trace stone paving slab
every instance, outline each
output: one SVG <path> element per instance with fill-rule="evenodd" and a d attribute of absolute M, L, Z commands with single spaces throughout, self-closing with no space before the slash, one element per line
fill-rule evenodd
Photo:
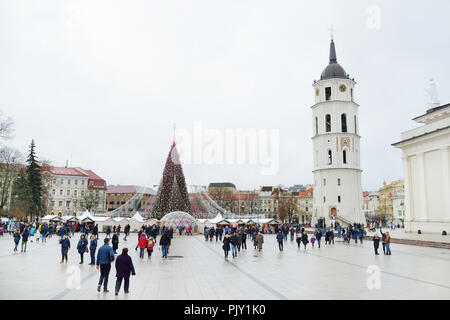
<path fill-rule="evenodd" d="M 183 257 L 163 260 L 160 251 L 155 250 L 151 261 L 138 259 L 138 254 L 134 249 L 137 242 L 136 235 L 131 235 L 126 243 L 121 239 L 118 252 L 126 245 L 134 263 L 137 275 L 130 279 L 130 293 L 114 296 L 115 266 L 111 270 L 108 287 L 110 292 L 105 294 L 96 291 L 99 274 L 95 267 L 87 265 L 89 258 L 85 254 L 85 264 L 79 265 L 79 256 L 75 250 L 79 235 L 70 241 L 73 248 L 69 252 L 69 264 L 60 265 L 60 250 L 57 237 L 49 238 L 47 244 L 29 243 L 27 253 L 12 253 L 13 241 L 11 236 L 5 234 L 0 241 L 0 299 L 82 299 L 86 300 L 161 299 L 208 299 L 219 300 L 223 299 L 238 300 L 256 299 L 260 300 L 277 299 L 450 299 L 450 250 L 396 244 L 392 246 L 392 256 L 373 255 L 372 241 L 365 241 L 362 245 L 338 243 L 320 248 L 298 249 L 295 242 L 287 241 L 283 252 L 279 252 L 274 235 L 266 235 L 263 251 L 259 252 L 253 249 L 251 242 L 247 241 L 248 249 L 240 252 L 237 258 L 225 260 L 220 242 L 205 242 L 203 236 L 174 236 L 169 255 Z M 368 290 L 366 283 L 368 277 L 367 268 L 374 265 L 381 269 L 381 290 Z M 67 289 L 67 282 L 71 275 L 66 272 L 71 270 L 79 271 L 81 282 L 80 289 Z M 102 234 L 99 243 L 103 240 Z"/>

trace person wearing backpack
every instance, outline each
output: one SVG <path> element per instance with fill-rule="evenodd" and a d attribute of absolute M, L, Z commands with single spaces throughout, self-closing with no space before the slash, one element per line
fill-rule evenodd
<path fill-rule="evenodd" d="M 148 241 L 146 237 L 144 231 L 140 236 L 137 247 L 138 246 L 140 250 L 139 255 L 140 259 L 143 259 L 144 257 L 144 251 L 147 247 L 148 243 Z"/>
<path fill-rule="evenodd" d="M 155 240 L 150 236 L 148 239 L 147 248 L 148 260 L 151 260 L 151 256 L 154 248 L 155 242 Z"/>
<path fill-rule="evenodd" d="M 28 241 L 29 233 L 27 228 L 25 228 L 22 233 L 21 235 L 22 237 L 21 248 L 21 252 L 26 252 L 27 243 Z"/>

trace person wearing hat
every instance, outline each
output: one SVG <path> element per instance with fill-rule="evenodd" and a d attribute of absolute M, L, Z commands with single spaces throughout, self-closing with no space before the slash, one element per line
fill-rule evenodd
<path fill-rule="evenodd" d="M 122 249 L 122 254 L 118 256 L 115 263 L 116 271 L 116 276 L 115 295 L 117 296 L 121 288 L 122 280 L 124 280 L 124 291 L 127 295 L 129 292 L 129 281 L 130 275 L 136 275 L 136 274 L 131 257 L 128 255 L 128 251 L 127 247 Z"/>

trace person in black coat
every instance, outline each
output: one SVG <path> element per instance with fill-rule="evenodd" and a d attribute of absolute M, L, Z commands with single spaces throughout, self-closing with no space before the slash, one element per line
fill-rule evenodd
<path fill-rule="evenodd" d="M 167 231 L 163 233 L 160 239 L 160 243 L 159 244 L 161 248 L 162 246 L 162 257 L 167 259 L 168 249 L 170 242 L 170 237 Z"/>
<path fill-rule="evenodd" d="M 225 257 L 226 258 L 227 258 L 230 250 L 230 246 L 231 240 L 229 235 L 225 235 L 224 239 L 223 240 L 223 245 L 222 247 L 224 251 Z"/>
<path fill-rule="evenodd" d="M 309 242 L 307 233 L 305 232 L 307 231 L 303 231 L 302 238 L 302 240 L 301 240 L 304 246 L 305 251 L 306 250 L 306 246 Z"/>
<path fill-rule="evenodd" d="M 21 252 L 26 252 L 27 242 L 28 242 L 29 232 L 27 228 L 25 228 L 21 235 L 22 237 L 21 248 Z"/>
<path fill-rule="evenodd" d="M 284 235 L 283 235 L 281 230 L 280 230 L 277 235 L 276 237 L 278 244 L 280 252 L 283 251 L 283 245 Z"/>
<path fill-rule="evenodd" d="M 130 275 L 136 275 L 136 273 L 131 258 L 128 254 L 128 249 L 123 247 L 122 254 L 118 256 L 115 262 L 116 272 L 116 277 L 117 277 L 115 289 L 115 295 L 117 296 L 120 290 L 121 284 L 124 279 L 124 291 L 126 294 L 129 293 L 129 281 Z"/>
<path fill-rule="evenodd" d="M 378 236 L 378 234 L 375 234 L 374 238 L 373 236 L 373 241 L 375 253 L 375 255 L 379 255 L 378 251 L 380 240 Z"/>
<path fill-rule="evenodd" d="M 315 237 L 318 243 L 318 244 L 319 249 L 321 244 L 322 232 L 319 230 L 321 229 L 317 229 L 314 235 L 315 235 Z"/>
<path fill-rule="evenodd" d="M 91 239 L 89 248 L 91 260 L 91 263 L 88 265 L 95 265 L 95 254 L 97 246 L 97 239 L 94 234 L 91 234 L 90 240 Z"/>
<path fill-rule="evenodd" d="M 119 242 L 119 238 L 117 234 L 117 232 L 114 232 L 112 239 L 112 247 L 115 255 L 116 254 L 117 254 L 116 250 L 118 249 Z"/>
<path fill-rule="evenodd" d="M 231 237 L 232 253 L 233 258 L 237 256 L 237 248 L 239 241 L 239 239 L 235 232 L 234 232 Z"/>
<path fill-rule="evenodd" d="M 17 251 L 17 248 L 19 244 L 21 236 L 20 235 L 19 230 L 16 229 L 13 235 L 15 245 L 14 250 L 15 251 Z"/>
<path fill-rule="evenodd" d="M 85 236 L 86 235 L 82 234 L 78 242 L 77 246 L 77 250 L 80 255 L 81 259 L 80 264 L 83 264 L 83 260 L 84 254 L 86 251 L 88 243 L 88 241 Z"/>

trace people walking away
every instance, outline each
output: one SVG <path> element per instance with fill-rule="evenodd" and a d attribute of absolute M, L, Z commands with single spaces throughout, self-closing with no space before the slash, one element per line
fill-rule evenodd
<path fill-rule="evenodd" d="M 358 233 L 361 245 L 363 243 L 364 231 L 361 227 L 358 231 Z"/>
<path fill-rule="evenodd" d="M 258 233 L 256 237 L 257 246 L 259 251 L 263 250 L 262 249 L 262 248 L 264 242 L 264 238 L 262 234 L 260 233 Z"/>
<path fill-rule="evenodd" d="M 91 234 L 90 240 L 91 239 L 89 247 L 90 253 L 91 261 L 89 265 L 94 265 L 95 263 L 95 254 L 97 246 L 97 239 L 94 234 Z"/>
<path fill-rule="evenodd" d="M 27 243 L 28 241 L 29 233 L 27 228 L 25 228 L 21 235 L 22 237 L 21 248 L 21 252 L 26 252 Z"/>
<path fill-rule="evenodd" d="M 296 233 L 296 241 L 298 248 L 300 248 L 301 240 L 301 235 L 302 235 L 299 229 Z"/>
<path fill-rule="evenodd" d="M 117 233 L 117 230 L 116 230 L 113 235 L 112 240 L 112 245 L 114 254 L 117 254 L 117 252 L 116 252 L 118 248 L 119 244 L 119 237 Z"/>
<path fill-rule="evenodd" d="M 247 236 L 246 231 L 245 230 L 243 233 L 242 231 L 241 238 L 241 246 L 244 251 L 244 249 L 247 250 L 246 242 Z"/>
<path fill-rule="evenodd" d="M 320 229 L 317 229 L 314 235 L 316 239 L 318 244 L 318 248 L 320 248 L 321 244 L 322 232 L 321 233 Z"/>
<path fill-rule="evenodd" d="M 389 232 L 386 232 L 385 243 L 386 251 L 386 255 L 391 255 L 390 245 L 391 241 L 391 238 Z"/>
<path fill-rule="evenodd" d="M 329 232 L 330 232 L 329 235 L 329 243 L 334 245 L 334 233 L 333 229 L 330 229 Z"/>
<path fill-rule="evenodd" d="M 126 241 L 127 241 L 127 238 L 129 234 L 130 229 L 130 225 L 128 223 L 124 228 L 124 232 L 125 236 L 123 240 Z"/>
<path fill-rule="evenodd" d="M 110 239 L 105 237 L 103 246 L 98 249 L 96 267 L 98 271 L 100 268 L 100 277 L 97 289 L 100 293 L 102 284 L 103 284 L 103 292 L 105 293 L 109 292 L 107 289 L 109 274 L 111 267 L 111 262 L 114 261 L 114 254 L 113 250 L 109 244 Z"/>
<path fill-rule="evenodd" d="M 281 231 L 282 230 L 280 230 L 277 235 L 276 237 L 278 244 L 278 246 L 281 253 L 283 250 L 283 244 L 284 236 Z"/>
<path fill-rule="evenodd" d="M 15 243 L 14 252 L 18 251 L 17 250 L 17 248 L 19 244 L 21 236 L 19 232 L 20 231 L 16 229 L 13 235 L 14 243 Z"/>
<path fill-rule="evenodd" d="M 124 290 L 125 294 L 129 294 L 129 281 L 130 275 L 136 275 L 136 274 L 131 257 L 128 254 L 128 248 L 122 248 L 122 254 L 118 256 L 115 262 L 116 272 L 116 276 L 115 295 L 117 296 L 120 290 L 123 279 L 124 281 Z"/>
<path fill-rule="evenodd" d="M 237 256 L 237 246 L 239 241 L 238 237 L 235 232 L 234 232 L 231 237 L 232 254 L 232 256 L 233 258 Z"/>
<path fill-rule="evenodd" d="M 228 258 L 228 256 L 230 249 L 231 238 L 230 238 L 229 234 L 225 234 L 225 236 L 223 240 L 223 245 L 222 247 L 224 251 L 225 258 Z"/>
<path fill-rule="evenodd" d="M 291 227 L 290 230 L 290 238 L 291 242 L 294 241 L 294 233 L 295 231 L 293 227 Z"/>
<path fill-rule="evenodd" d="M 378 234 L 375 234 L 373 238 L 373 242 L 375 253 L 375 255 L 379 255 L 378 251 L 380 240 Z"/>
<path fill-rule="evenodd" d="M 62 258 L 60 262 L 60 263 L 64 263 L 64 260 L 67 265 L 68 259 L 68 252 L 70 248 L 70 241 L 66 235 L 63 235 L 63 238 L 59 241 L 61 246 L 61 250 Z"/>
<path fill-rule="evenodd" d="M 302 238 L 302 242 L 304 246 L 305 251 L 306 250 L 306 246 L 309 242 L 307 233 L 305 232 L 307 231 L 303 231 Z"/>
<path fill-rule="evenodd" d="M 140 259 L 143 259 L 144 257 L 145 249 L 147 248 L 148 242 L 147 238 L 146 237 L 145 233 L 142 233 L 139 238 L 138 245 L 136 246 L 138 246 L 140 250 L 139 255 Z"/>
<path fill-rule="evenodd" d="M 46 243 L 46 239 L 48 235 L 48 231 L 49 229 L 47 225 L 45 225 L 47 224 L 43 225 L 41 229 L 41 233 L 42 243 Z"/>
<path fill-rule="evenodd" d="M 168 248 L 170 244 L 170 240 L 168 232 L 164 232 L 160 239 L 160 243 L 159 244 L 161 248 L 162 252 L 162 257 L 166 259 L 167 259 L 168 249 Z"/>
<path fill-rule="evenodd" d="M 80 237 L 80 238 L 77 245 L 77 249 L 81 259 L 80 264 L 83 264 L 83 261 L 84 253 L 88 252 L 88 247 L 87 249 L 88 244 L 88 240 L 86 238 L 84 234 L 83 233 Z"/>
<path fill-rule="evenodd" d="M 107 226 L 106 231 L 106 237 L 110 238 L 111 236 L 110 237 L 111 231 L 111 227 L 109 226 Z"/>
<path fill-rule="evenodd" d="M 36 228 L 35 230 L 34 226 L 31 226 L 29 230 L 29 236 L 30 242 L 33 242 L 33 238 L 35 233 Z"/>
<path fill-rule="evenodd" d="M 150 236 L 148 239 L 147 248 L 148 260 L 152 259 L 151 258 L 151 257 L 155 243 L 155 240 Z"/>
<path fill-rule="evenodd" d="M 209 230 L 206 225 L 204 228 L 204 233 L 205 241 L 208 241 L 209 231 Z"/>

